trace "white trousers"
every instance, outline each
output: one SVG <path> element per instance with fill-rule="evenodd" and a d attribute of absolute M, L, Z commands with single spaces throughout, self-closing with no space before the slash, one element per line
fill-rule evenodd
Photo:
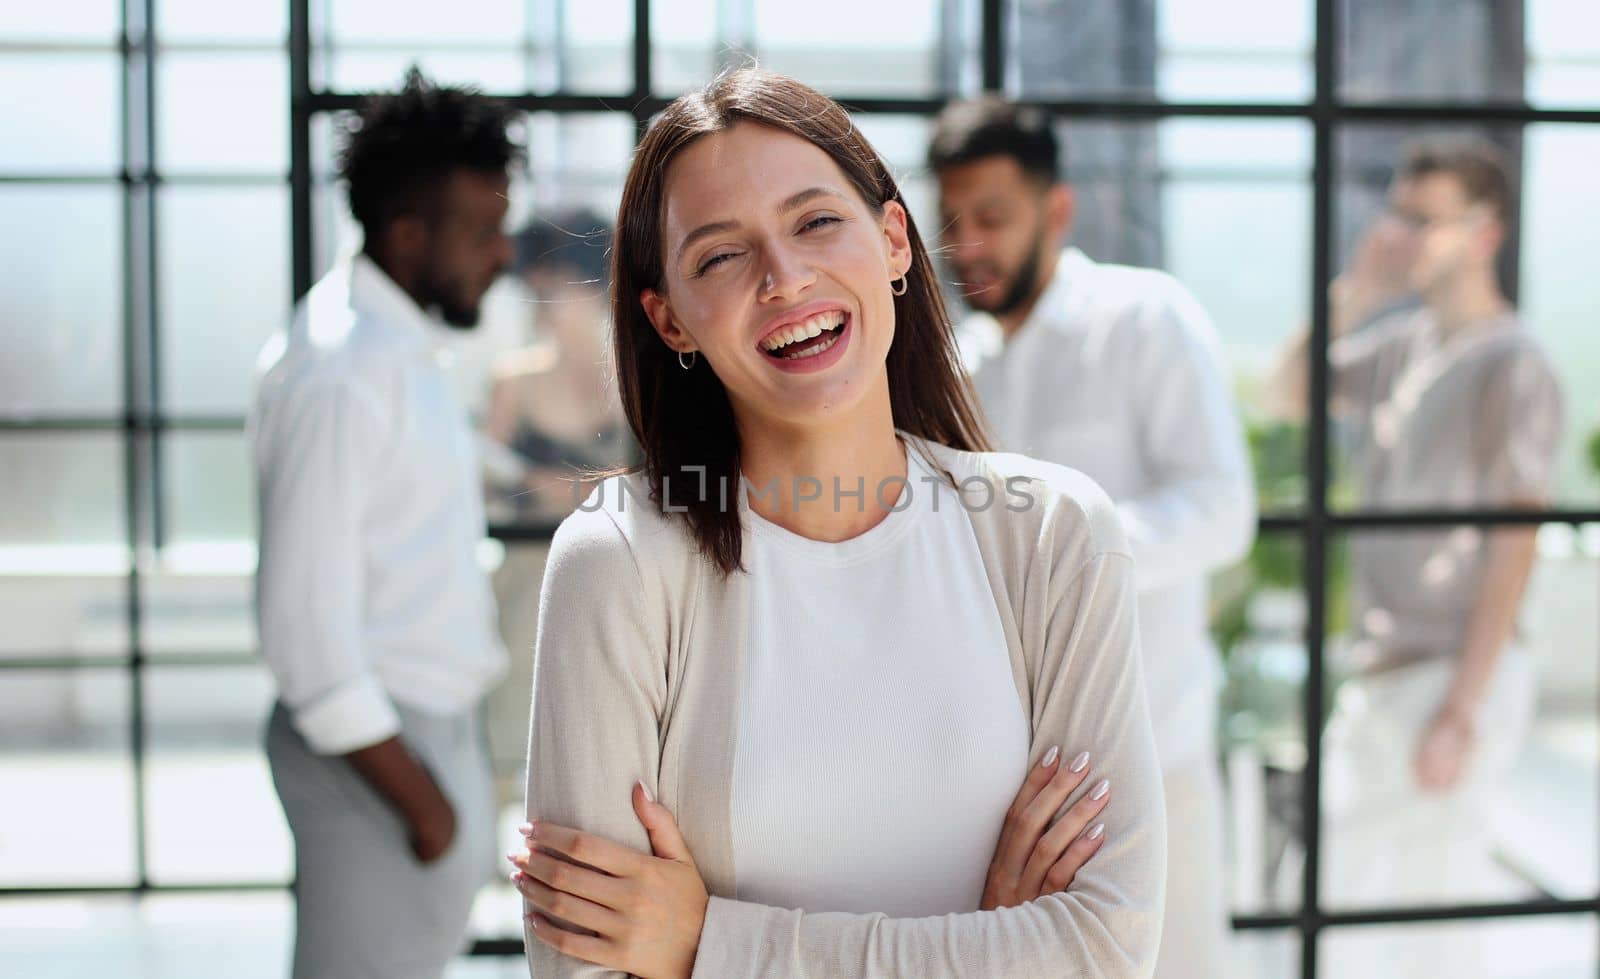
<path fill-rule="evenodd" d="M 1446 793 L 1425 792 L 1417 784 L 1412 764 L 1417 744 L 1447 692 L 1456 665 L 1453 660 L 1429 661 L 1347 681 L 1340 689 L 1323 740 L 1321 903 L 1330 910 L 1469 903 L 1506 897 L 1492 893 L 1488 812 L 1494 793 L 1524 745 L 1538 696 L 1533 665 L 1527 652 L 1513 649 L 1501 656 L 1481 710 L 1475 747 L 1458 784 Z M 1336 979 L 1377 976 L 1399 978 L 1448 976 L 1454 979 L 1480 974 L 1474 927 L 1386 926 L 1328 929 L 1319 945 L 1319 974 Z"/>

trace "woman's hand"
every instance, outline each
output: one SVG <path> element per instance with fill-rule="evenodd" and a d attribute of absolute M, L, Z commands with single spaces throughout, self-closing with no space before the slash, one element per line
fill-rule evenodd
<path fill-rule="evenodd" d="M 652 799 L 641 783 L 633 791 L 633 808 L 650 836 L 653 857 L 592 835 L 548 823 L 523 824 L 528 846 L 508 857 L 518 869 L 511 879 L 533 910 L 527 916 L 536 937 L 561 953 L 645 979 L 690 979 L 709 898 L 706 887 L 670 812 Z"/>
<path fill-rule="evenodd" d="M 1064 765 L 1058 748 L 1051 748 L 1038 765 L 1033 766 L 1009 809 L 989 871 L 980 909 L 985 910 L 1014 906 L 1066 889 L 1104 841 L 1104 823 L 1089 826 L 1109 802 L 1109 782 L 1103 779 L 1052 825 L 1051 821 L 1064 802 L 1090 775 L 1089 752 L 1083 752 Z"/>

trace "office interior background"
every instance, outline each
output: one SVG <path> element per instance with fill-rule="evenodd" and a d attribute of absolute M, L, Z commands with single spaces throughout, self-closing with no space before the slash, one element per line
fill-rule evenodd
<path fill-rule="evenodd" d="M 292 847 L 259 744 L 273 689 L 256 655 L 251 600 L 255 523 L 245 425 L 256 353 L 310 283 L 359 242 L 333 171 L 335 136 L 361 92 L 394 87 L 413 62 L 436 81 L 472 83 L 521 105 L 528 162 L 511 195 L 514 228 L 578 203 L 610 217 L 640 127 L 671 98 L 752 55 L 841 99 L 896 170 L 926 236 L 939 224 L 923 157 L 932 116 L 947 99 L 990 89 L 1056 109 L 1080 209 L 1072 240 L 1095 258 L 1166 268 L 1197 293 L 1217 325 L 1255 458 L 1261 505 L 1259 542 L 1247 560 L 1215 578 L 1212 621 L 1228 667 L 1220 730 L 1239 976 L 1316 976 L 1317 951 L 1368 929 L 1409 929 L 1445 946 L 1468 932 L 1482 937 L 1495 977 L 1600 977 L 1600 175 L 1600 4 L 1589 0 L 458 0 L 449 4 L 368 0 L 20 0 L 0 6 L 0 894 L 0 973 L 18 976 L 273 976 L 287 974 Z M 1482 135 L 1506 150 L 1519 194 L 1501 276 L 1559 371 L 1568 412 L 1556 498 L 1546 513 L 1451 512 L 1442 500 L 1404 513 L 1366 511 L 1348 490 L 1338 427 L 1315 401 L 1306 426 L 1273 422 L 1263 409 L 1262 380 L 1278 346 L 1308 323 L 1326 345 L 1326 289 L 1381 203 L 1394 157 L 1412 137 L 1437 133 Z M 1538 558 L 1521 619 L 1521 640 L 1538 662 L 1540 706 L 1533 732 L 1495 809 L 1495 880 L 1451 906 L 1328 907 L 1317 888 L 1324 810 L 1318 735 L 1340 680 L 1336 654 L 1347 633 L 1345 547 L 1353 537 L 1444 525 L 1469 533 L 1509 521 L 1538 524 Z M 451 374 L 481 418 L 496 357 L 541 342 L 539 298 L 510 277 L 492 291 L 481 328 L 457 340 Z M 487 886 L 475 911 L 473 943 L 452 976 L 521 976 L 519 906 L 508 885 Z M 552 524 L 491 502 L 484 565 L 497 573 L 542 549 Z M 502 618 L 537 599 L 537 574 L 501 585 Z M 520 761 L 499 750 L 512 800 Z M 508 848 L 520 811 L 509 800 L 501 827 Z M 521 634 L 508 636 L 516 659 L 532 654 Z"/>

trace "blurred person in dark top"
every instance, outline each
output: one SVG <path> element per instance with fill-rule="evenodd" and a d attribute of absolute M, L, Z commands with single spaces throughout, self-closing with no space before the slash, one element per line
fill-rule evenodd
<path fill-rule="evenodd" d="M 603 219 L 591 210 L 571 209 L 540 215 L 515 237 L 515 270 L 531 297 L 532 318 L 539 339 L 529 347 L 503 355 L 492 367 L 492 385 L 484 434 L 510 452 L 501 456 L 499 484 L 509 492 L 515 519 L 556 522 L 581 502 L 591 482 L 582 473 L 631 462 L 633 449 L 609 367 L 609 309 L 607 264 L 612 231 Z"/>

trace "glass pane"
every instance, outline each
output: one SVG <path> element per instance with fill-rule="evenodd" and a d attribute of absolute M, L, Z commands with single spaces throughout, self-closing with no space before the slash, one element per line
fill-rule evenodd
<path fill-rule="evenodd" d="M 439 44 L 470 42 L 509 43 L 521 38 L 525 31 L 526 0 L 465 0 L 447 5 L 411 4 L 397 5 L 380 0 L 329 0 L 326 42 L 338 45 L 366 42 L 429 42 Z"/>
<path fill-rule="evenodd" d="M 958 89 L 963 46 L 950 42 L 961 24 L 944 25 L 943 11 L 958 6 L 933 0 L 895 4 L 862 4 L 836 0 L 799 4 L 775 0 L 755 0 L 748 4 L 719 3 L 715 0 L 673 0 L 652 7 L 652 74 L 655 91 L 673 95 L 706 84 L 721 68 L 743 64 L 753 54 L 765 68 L 794 76 L 830 95 L 928 96 Z"/>
<path fill-rule="evenodd" d="M 215 187 L 168 185 L 161 189 L 158 279 L 161 318 L 161 389 L 165 410 L 174 413 L 244 415 L 251 397 L 255 359 L 269 335 L 288 321 L 291 294 L 287 187 Z"/>
<path fill-rule="evenodd" d="M 715 75 L 719 66 L 719 49 L 738 41 L 724 36 L 719 10 L 724 6 L 713 0 L 666 0 L 652 5 L 651 36 L 651 68 L 653 89 L 658 93 L 677 94 L 703 85 Z"/>
<path fill-rule="evenodd" d="M 1330 410 L 1336 420 L 1330 447 L 1337 505 L 1383 508 L 1495 507 L 1550 500 L 1560 506 L 1586 507 L 1600 495 L 1600 465 L 1593 446 L 1600 429 L 1600 404 L 1585 396 L 1600 365 L 1600 342 L 1589 325 L 1600 293 L 1581 249 L 1600 247 L 1600 203 L 1589 190 L 1583 155 L 1600 151 L 1600 133 L 1590 127 L 1554 125 L 1479 129 L 1364 126 L 1347 128 L 1339 138 L 1340 172 L 1334 252 L 1341 264 L 1334 300 L 1334 331 L 1349 336 L 1334 348 Z M 1506 235 L 1485 193 L 1468 190 L 1473 171 L 1444 168 L 1408 179 L 1394 179 L 1419 146 L 1450 149 L 1472 144 L 1493 146 L 1504 164 L 1510 195 Z M 1515 317 L 1501 316 L 1497 303 L 1465 297 L 1501 291 L 1515 307 Z"/>
<path fill-rule="evenodd" d="M 119 170 L 122 121 L 118 106 L 122 62 L 114 53 L 11 53 L 0 55 L 0 90 L 30 95 L 0 100 L 0 132 L 12 134 L 25 133 L 28 137 L 0 140 L 0 172 L 46 175 L 114 174 Z"/>
<path fill-rule="evenodd" d="M 0 634 L 0 660 L 24 660 L 60 659 L 75 660 L 120 658 L 128 655 L 128 584 L 125 570 L 52 570 L 39 562 L 30 567 L 32 555 L 20 553 L 45 549 L 0 547 L 0 618 L 7 626 Z"/>
<path fill-rule="evenodd" d="M 939 233 L 937 186 L 927 168 L 926 155 L 934 120 L 924 116 L 869 113 L 852 113 L 853 121 L 887 164 L 894 175 L 926 245 L 935 246 L 928 236 Z"/>
<path fill-rule="evenodd" d="M 148 740 L 147 826 L 151 877 L 161 884 L 286 882 L 292 873 L 292 846 L 262 747 L 265 723 L 276 693 L 265 668 L 255 664 L 236 667 L 149 667 L 145 681 Z"/>
<path fill-rule="evenodd" d="M 79 41 L 112 43 L 120 29 L 120 0 L 60 0 L 52 3 L 11 3 L 0 7 L 0 35 L 15 41 Z"/>
<path fill-rule="evenodd" d="M 0 329 L 5 335 L 6 356 L 0 359 L 0 415 L 8 417 L 59 415 L 111 417 L 120 414 L 123 406 L 122 220 L 120 187 L 110 184 L 101 186 L 0 185 L 0 266 L 8 270 L 0 280 Z"/>
<path fill-rule="evenodd" d="M 119 979 L 204 979 L 225 975 L 231 979 L 277 979 L 290 974 L 294 923 L 294 899 L 287 890 L 255 892 L 152 893 L 113 896 L 9 897 L 0 904 L 0 963 L 9 974 L 36 979 L 74 979 L 85 976 L 115 976 Z M 120 963 L 115 972 L 107 972 L 107 961 Z"/>
<path fill-rule="evenodd" d="M 560 0 L 558 13 L 555 4 L 541 4 L 549 18 L 559 17 L 559 24 L 544 25 L 532 32 L 533 42 L 529 65 L 529 81 L 533 91 L 621 92 L 631 90 L 633 83 L 632 59 L 634 27 L 634 5 L 628 0 Z"/>
<path fill-rule="evenodd" d="M 620 198 L 622 181 L 635 148 L 633 118 L 621 113 L 532 113 L 527 118 L 526 144 L 529 150 L 529 185 L 525 188 L 529 205 L 540 209 L 560 205 L 597 211 L 608 223 L 613 220 Z"/>
<path fill-rule="evenodd" d="M 387 91 L 399 88 L 408 69 L 417 65 L 430 80 L 438 84 L 471 85 L 493 93 L 511 93 L 523 90 L 527 83 L 527 64 L 522 48 L 498 43 L 492 47 L 471 51 L 415 49 L 395 50 L 385 48 L 369 50 L 356 47 L 336 49 L 328 59 L 332 66 L 327 85 L 337 91 Z"/>
<path fill-rule="evenodd" d="M 1592 396 L 1594 379 L 1600 371 L 1600 336 L 1593 327 L 1595 310 L 1600 307 L 1600 284 L 1591 273 L 1593 264 L 1585 258 L 1600 254 L 1600 203 L 1584 160 L 1600 159 L 1600 126 L 1536 125 L 1524 130 L 1519 303 L 1524 316 L 1550 355 L 1565 398 L 1565 432 L 1557 457 L 1556 498 L 1560 504 L 1591 506 L 1600 496 L 1600 400 Z"/>
<path fill-rule="evenodd" d="M 163 172 L 280 175 L 288 172 L 289 99 L 287 64 L 285 55 L 238 52 L 212 53 L 165 53 L 157 59 L 157 164 Z"/>
<path fill-rule="evenodd" d="M 1301 943 L 1299 935 L 1292 931 L 1252 931 L 1235 931 L 1232 944 L 1233 969 L 1227 974 L 1242 979 L 1298 979 L 1301 975 L 1300 965 Z"/>
<path fill-rule="evenodd" d="M 1527 100 L 1535 105 L 1585 107 L 1600 104 L 1600 12 L 1586 0 L 1527 0 L 1526 15 L 1527 61 Z"/>
<path fill-rule="evenodd" d="M 246 547 L 256 538 L 252 464 L 244 436 L 239 432 L 170 432 L 163 437 L 164 461 L 164 546 L 170 550 L 202 551 Z"/>
<path fill-rule="evenodd" d="M 289 5 L 275 0 L 253 0 L 247 3 L 217 4 L 208 0 L 161 0 L 156 5 L 156 26 L 158 36 L 164 41 L 207 42 L 256 42 L 285 43 L 287 35 L 287 15 Z"/>
<path fill-rule="evenodd" d="M 1553 525 L 1537 531 L 1530 586 L 1514 614 L 1518 623 L 1503 644 L 1485 637 L 1475 612 L 1492 601 L 1475 581 L 1435 570 L 1504 534 L 1503 541 L 1532 530 L 1372 530 L 1349 534 L 1330 567 L 1329 690 L 1334 699 L 1323 742 L 1322 903 L 1338 909 L 1517 901 L 1548 894 L 1566 898 L 1592 897 L 1600 885 L 1596 835 L 1600 716 L 1596 715 L 1600 614 L 1592 598 L 1600 589 L 1600 527 L 1572 528 Z M 1497 651 L 1481 696 L 1462 699 L 1462 652 L 1487 641 Z"/>
<path fill-rule="evenodd" d="M 253 655 L 256 645 L 253 597 L 253 574 L 256 559 L 252 473 L 245 437 L 241 433 L 171 431 L 162 438 L 164 539 L 156 560 L 142 578 L 143 638 L 146 650 L 157 655 Z"/>
<path fill-rule="evenodd" d="M 79 668 L 55 670 L 6 670 L 0 687 L 0 739 L 7 747 L 0 755 L 0 796 L 12 802 L 0 809 L 0 886 L 133 885 L 136 881 L 132 765 L 129 750 L 130 683 L 125 670 Z"/>
<path fill-rule="evenodd" d="M 0 437 L 0 539 L 9 553 L 30 559 L 38 570 L 74 570 L 81 567 L 125 567 L 127 541 L 121 436 L 114 434 L 66 432 L 34 433 L 8 432 Z"/>
<path fill-rule="evenodd" d="M 1305 849 L 1302 822 L 1302 778 L 1306 760 L 1304 689 L 1308 664 L 1304 638 L 1306 612 L 1301 545 L 1293 534 L 1273 533 L 1260 535 L 1246 560 L 1213 576 L 1210 593 L 1212 633 L 1223 658 L 1226 681 L 1219 699 L 1217 734 L 1224 792 L 1227 883 L 1231 908 L 1235 914 L 1259 914 L 1299 908 Z"/>
<path fill-rule="evenodd" d="M 1597 924 L 1592 914 L 1500 920 L 1480 920 L 1412 925 L 1383 925 L 1333 928 L 1322 933 L 1318 950 L 1318 979 L 1365 979 L 1374 976 L 1447 976 L 1468 979 L 1575 979 L 1593 974 L 1597 955 Z"/>
<path fill-rule="evenodd" d="M 1139 97 L 1178 101 L 1295 101 L 1309 98 L 1312 88 L 1312 5 L 1304 0 L 1226 0 L 1204 4 L 1187 0 L 1136 0 L 1114 4 L 1091 0 L 1070 0 L 1066 2 L 1018 4 L 1008 26 L 1008 50 L 1014 53 L 1006 87 L 1029 97 Z"/>
<path fill-rule="evenodd" d="M 853 0 L 813 0 L 804 4 L 784 0 L 759 0 L 754 4 L 753 31 L 754 52 L 765 68 L 794 76 L 831 95 L 860 94 L 930 96 L 941 90 L 940 61 L 940 7 L 938 0 L 889 4 L 862 4 Z M 850 24 L 849 30 L 839 30 L 841 24 Z"/>
<path fill-rule="evenodd" d="M 1280 421 L 1270 412 L 1264 384 L 1279 346 L 1305 319 L 1311 231 L 1310 131 L 1297 122 L 1232 122 L 1173 120 L 1160 124 L 1159 141 L 1164 178 L 1161 189 L 1165 268 L 1191 289 L 1211 316 L 1221 338 L 1237 404 L 1253 452 L 1259 508 L 1270 512 L 1296 508 L 1305 500 L 1302 427 Z M 1217 248 L 1217 228 L 1229 227 L 1228 248 Z"/>
<path fill-rule="evenodd" d="M 1583 107 L 1600 104 L 1600 89 L 1593 84 L 1600 75 L 1600 9 L 1586 0 L 1490 0 L 1445 4 L 1422 0 L 1347 0 L 1342 6 L 1342 94 L 1353 100 L 1519 101 L 1525 98 L 1536 105 Z"/>
<path fill-rule="evenodd" d="M 30 434 L 10 433 L 0 438 L 0 620 L 7 624 L 0 632 L 0 659 L 59 657 L 76 659 L 125 655 L 128 650 L 126 577 L 128 568 L 121 438 L 117 435 L 73 433 Z"/>

